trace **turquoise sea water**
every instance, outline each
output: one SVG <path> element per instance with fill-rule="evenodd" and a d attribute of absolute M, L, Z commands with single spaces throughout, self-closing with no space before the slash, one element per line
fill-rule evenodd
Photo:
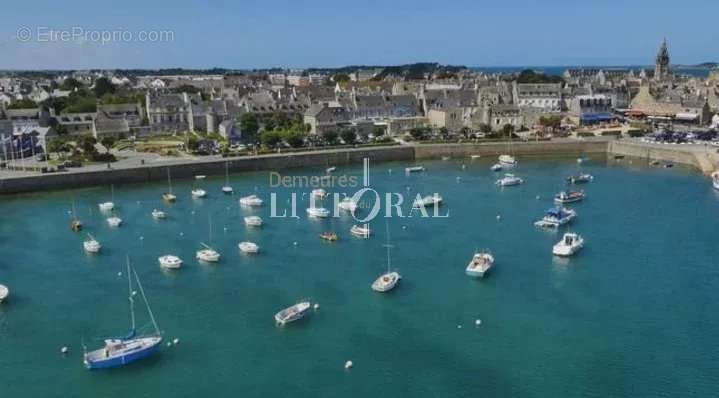
<path fill-rule="evenodd" d="M 235 196 L 221 195 L 224 177 L 210 178 L 201 183 L 209 192 L 208 199 L 190 199 L 191 181 L 175 181 L 176 205 L 161 204 L 162 183 L 116 186 L 114 200 L 125 225 L 110 230 L 96 204 L 110 199 L 109 187 L 0 198 L 0 283 L 10 286 L 11 298 L 0 306 L 0 397 L 154 397 L 235 396 L 254 397 L 317 396 L 510 397 L 705 397 L 715 395 L 719 377 L 718 261 L 719 197 L 706 179 L 686 169 L 645 168 L 636 164 L 592 161 L 583 168 L 595 175 L 595 181 L 584 186 L 589 199 L 574 206 L 580 215 L 571 229 L 585 236 L 586 248 L 568 261 L 552 258 L 551 247 L 561 235 L 536 229 L 532 224 L 551 204 L 551 196 L 564 187 L 563 178 L 577 170 L 575 159 L 523 160 L 515 172 L 526 181 L 521 187 L 498 189 L 488 160 L 423 161 L 429 171 L 406 176 L 403 163 L 372 164 L 371 186 L 380 192 L 441 193 L 448 219 L 391 218 L 392 261 L 404 278 L 390 294 L 373 293 L 369 285 L 385 268 L 384 221 L 372 223 L 377 234 L 368 240 L 350 238 L 351 217 L 319 221 L 306 219 L 307 196 L 300 199 L 299 220 L 270 218 L 269 205 L 255 211 L 240 210 L 236 199 L 255 190 L 269 203 L 267 172 L 231 175 Z M 86 371 L 82 364 L 82 340 L 91 348 L 100 347 L 100 337 L 125 334 L 129 323 L 123 266 L 129 252 L 166 339 L 180 338 L 180 343 L 141 363 L 109 371 Z M 84 235 L 69 232 L 67 212 L 74 197 L 85 228 L 104 244 L 102 254 L 88 257 L 81 248 Z M 273 314 L 307 296 L 322 306 L 297 324 L 276 327 Z M 476 248 L 491 248 L 497 260 L 490 276 L 478 281 L 465 276 L 464 269 Z M 213 223 L 212 243 L 224 257 L 218 265 L 198 264 L 193 255 L 201 242 L 208 242 L 209 214 Z M 179 272 L 162 272 L 156 258 L 165 253 L 179 254 L 186 262 Z M 257 241 L 263 252 L 254 258 L 239 254 L 237 243 L 243 240 Z M 267 225 L 259 230 L 247 230 L 241 219 L 246 214 L 261 214 Z M 341 241 L 331 245 L 316 236 L 327 230 L 338 231 Z M 158 222 L 149 216 L 153 208 L 165 209 L 171 218 Z M 336 171 L 360 177 L 361 165 Z M 291 170 L 290 176 L 323 172 L 319 170 Z M 282 203 L 291 189 L 275 189 Z M 348 359 L 356 366 L 347 372 L 342 366 Z M 63 345 L 71 348 L 67 357 L 58 352 Z M 143 310 L 138 309 L 141 323 L 148 321 Z"/>

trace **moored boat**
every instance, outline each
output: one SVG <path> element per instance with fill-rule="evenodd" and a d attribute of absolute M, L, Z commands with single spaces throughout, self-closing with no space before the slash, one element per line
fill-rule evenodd
<path fill-rule="evenodd" d="M 240 242 L 238 245 L 239 249 L 244 253 L 258 253 L 259 251 L 259 246 L 253 242 L 245 241 L 244 242 Z"/>
<path fill-rule="evenodd" d="M 157 220 L 164 219 L 167 217 L 165 212 L 157 209 L 153 209 L 152 213 L 152 217 Z"/>
<path fill-rule="evenodd" d="M 555 195 L 554 200 L 557 203 L 563 204 L 576 202 L 581 201 L 585 198 L 585 194 L 583 190 L 579 191 L 562 191 Z"/>
<path fill-rule="evenodd" d="M 298 320 L 304 317 L 308 312 L 311 307 L 311 303 L 308 301 L 302 301 L 282 310 L 275 314 L 275 321 L 280 325 L 284 325 Z"/>
<path fill-rule="evenodd" d="M 70 229 L 75 232 L 82 230 L 83 225 L 81 221 L 77 218 L 75 208 L 75 204 L 73 200 L 72 207 L 71 216 Z"/>
<path fill-rule="evenodd" d="M 263 221 L 261 217 L 257 216 L 246 216 L 248 217 L 244 217 L 244 221 L 247 226 L 258 227 L 262 226 L 263 225 Z"/>
<path fill-rule="evenodd" d="M 88 369 L 102 369 L 122 366 L 148 357 L 157 352 L 162 341 L 162 337 L 158 326 L 151 310 L 138 276 L 136 272 L 131 268 L 128 260 L 127 268 L 131 319 L 131 328 L 130 332 L 127 336 L 107 339 L 104 340 L 104 347 L 89 352 L 85 352 L 83 356 L 83 362 Z M 133 276 L 145 305 L 154 330 L 150 335 L 138 336 L 136 331 L 134 307 L 134 299 L 135 293 L 132 282 Z"/>
<path fill-rule="evenodd" d="M 358 206 L 357 203 L 353 198 L 349 197 L 345 197 L 338 205 L 339 209 L 349 212 L 355 212 Z"/>
<path fill-rule="evenodd" d="M 306 209 L 307 213 L 309 217 L 318 218 L 325 218 L 329 217 L 330 213 L 331 212 L 327 209 L 322 207 L 311 207 Z"/>
<path fill-rule="evenodd" d="M 101 245 L 92 235 L 88 234 L 86 239 L 83 243 L 84 250 L 89 253 L 98 253 L 100 250 L 102 246 Z"/>
<path fill-rule="evenodd" d="M 555 207 L 547 210 L 543 218 L 535 223 L 535 226 L 542 227 L 558 227 L 569 223 L 575 218 L 577 214 L 575 210 L 571 209 L 567 209 L 560 207 Z"/>
<path fill-rule="evenodd" d="M 107 202 L 105 202 L 98 204 L 99 209 L 104 212 L 108 212 L 114 209 L 114 203 L 109 201 Z"/>
<path fill-rule="evenodd" d="M 229 180 L 229 162 L 225 162 L 226 175 L 225 184 L 221 189 L 224 194 L 233 194 L 233 189 L 231 185 L 230 187 Z"/>
<path fill-rule="evenodd" d="M 490 269 L 493 265 L 494 261 L 493 255 L 487 251 L 475 253 L 472 259 L 466 268 L 466 274 L 473 277 L 483 277 Z"/>
<path fill-rule="evenodd" d="M 517 165 L 517 161 L 515 157 L 507 154 L 502 154 L 504 155 L 500 155 L 498 159 L 500 164 L 504 166 L 513 166 Z"/>
<path fill-rule="evenodd" d="M 421 172 L 425 171 L 425 168 L 422 166 L 414 166 L 410 167 L 406 167 L 405 170 L 406 173 Z"/>
<path fill-rule="evenodd" d="M 336 233 L 332 232 L 324 232 L 319 235 L 321 239 L 328 241 L 333 242 L 338 240 L 338 236 Z"/>
<path fill-rule="evenodd" d="M 170 169 L 168 166 L 167 170 L 168 186 L 168 192 L 164 193 L 163 193 L 162 197 L 164 201 L 169 202 L 171 203 L 176 201 L 177 197 L 173 194 L 172 189 L 171 177 L 170 173 Z"/>
<path fill-rule="evenodd" d="M 383 293 L 391 290 L 395 288 L 401 277 L 399 273 L 395 271 L 391 271 L 391 256 L 390 249 L 393 247 L 390 245 L 389 230 L 388 223 L 387 225 L 387 243 L 384 245 L 387 249 L 387 272 L 381 275 L 372 283 L 371 287 L 374 291 Z"/>
<path fill-rule="evenodd" d="M 355 236 L 358 237 L 362 238 L 367 239 L 369 238 L 371 234 L 371 229 L 370 231 L 369 225 L 357 226 L 359 225 L 353 225 L 350 229 L 350 233 Z"/>
<path fill-rule="evenodd" d="M 714 189 L 719 190 L 719 171 L 715 171 L 712 175 L 712 177 L 713 185 Z"/>
<path fill-rule="evenodd" d="M 9 289 L 7 286 L 0 284 L 0 303 L 2 303 L 9 295 Z"/>
<path fill-rule="evenodd" d="M 573 184 L 587 183 L 593 181 L 593 176 L 589 174 L 583 173 L 581 174 L 567 177 L 567 182 Z"/>
<path fill-rule="evenodd" d="M 106 219 L 107 224 L 111 227 L 115 228 L 121 226 L 123 222 L 123 220 L 119 217 L 115 215 L 112 216 Z"/>
<path fill-rule="evenodd" d="M 158 261 L 161 267 L 167 269 L 179 269 L 182 265 L 183 261 L 178 257 L 174 255 L 164 255 L 160 257 L 159 256 Z"/>
<path fill-rule="evenodd" d="M 579 235 L 575 233 L 564 233 L 562 240 L 553 246 L 553 254 L 559 256 L 570 256 L 574 254 L 578 251 L 583 247 L 584 242 L 583 238 Z"/>
<path fill-rule="evenodd" d="M 203 249 L 198 250 L 196 253 L 196 258 L 201 261 L 208 262 L 218 262 L 220 259 L 220 254 L 216 250 L 209 246 L 201 242 Z"/>
<path fill-rule="evenodd" d="M 495 172 L 501 171 L 503 168 L 503 166 L 501 164 L 497 163 L 493 165 L 492 165 L 490 169 Z"/>
<path fill-rule="evenodd" d="M 523 183 L 522 179 L 512 174 L 504 174 L 506 175 L 502 178 L 496 181 L 496 184 L 504 187 L 505 186 L 514 186 L 519 185 Z"/>
<path fill-rule="evenodd" d="M 191 190 L 191 194 L 193 198 L 202 198 L 206 197 L 207 193 L 204 189 L 200 188 L 195 188 Z"/>
<path fill-rule="evenodd" d="M 428 195 L 420 199 L 420 198 L 416 199 L 413 203 L 413 208 L 429 207 L 434 206 L 440 206 L 443 202 L 443 197 L 437 194 L 432 195 Z"/>
<path fill-rule="evenodd" d="M 263 202 L 263 200 L 261 199 L 256 195 L 253 194 L 248 196 L 240 198 L 239 201 L 240 205 L 248 207 L 257 207 L 262 206 Z"/>

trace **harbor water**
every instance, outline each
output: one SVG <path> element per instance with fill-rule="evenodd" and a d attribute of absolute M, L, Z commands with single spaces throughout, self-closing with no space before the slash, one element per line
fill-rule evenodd
<path fill-rule="evenodd" d="M 719 195 L 702 175 L 680 167 L 669 169 L 592 158 L 580 168 L 596 178 L 584 188 L 588 199 L 572 205 L 579 215 L 567 230 L 583 235 L 586 248 L 567 260 L 554 257 L 550 251 L 563 233 L 541 230 L 532 225 L 552 204 L 553 195 L 566 187 L 564 178 L 581 170 L 574 158 L 523 160 L 513 172 L 525 180 L 521 186 L 501 188 L 494 183 L 500 174 L 489 171 L 490 158 L 421 162 L 427 171 L 405 175 L 406 162 L 370 164 L 370 184 L 375 191 L 405 194 L 404 215 L 408 216 L 414 195 L 438 192 L 445 200 L 437 218 L 393 217 L 388 220 L 393 268 L 403 276 L 395 290 L 384 294 L 371 291 L 371 282 L 387 269 L 385 219 L 371 221 L 373 236 L 365 240 L 351 237 L 352 216 L 318 220 L 306 218 L 310 188 L 270 187 L 268 172 L 229 175 L 235 195 L 222 195 L 225 176 L 173 181 L 176 204 L 161 203 L 166 182 L 115 186 L 113 200 L 124 225 L 111 229 L 96 204 L 110 200 L 110 186 L 0 197 L 0 283 L 10 287 L 10 297 L 0 305 L 0 397 L 155 397 L 233 396 L 254 397 L 385 397 L 402 395 L 416 397 L 705 397 L 715 395 L 719 377 L 719 314 L 719 244 Z M 125 269 L 126 254 L 136 268 L 165 340 L 159 353 L 143 361 L 113 370 L 87 371 L 82 364 L 82 351 L 102 347 L 102 337 L 126 335 L 130 324 Z M 280 327 L 273 320 L 274 313 L 305 298 L 320 305 L 300 321 Z M 477 250 L 490 249 L 497 261 L 485 279 L 471 279 L 464 269 Z M 277 192 L 278 212 L 290 211 L 290 192 L 298 192 L 297 218 L 271 218 L 270 193 Z M 201 264 L 194 258 L 203 241 L 222 254 L 219 264 Z M 166 254 L 179 255 L 185 263 L 178 271 L 162 271 L 156 258 Z M 240 208 L 238 197 L 254 193 L 266 200 L 259 209 Z M 82 243 L 88 231 L 104 246 L 98 255 L 85 254 Z M 80 234 L 69 231 L 72 202 L 85 228 Z M 251 240 L 261 247 L 258 255 L 242 255 L 236 244 Z M 243 216 L 260 215 L 266 223 L 262 228 L 245 227 Z M 282 171 L 287 176 L 322 175 L 325 170 L 301 169 Z M 335 171 L 363 181 L 361 165 Z M 191 199 L 190 190 L 197 183 L 209 192 L 205 199 Z M 338 242 L 321 241 L 319 233 L 337 231 Z M 137 307 L 138 325 L 150 322 L 141 304 Z M 156 208 L 167 212 L 168 220 L 154 220 L 150 214 Z M 334 188 L 326 191 L 353 193 L 359 188 Z"/>

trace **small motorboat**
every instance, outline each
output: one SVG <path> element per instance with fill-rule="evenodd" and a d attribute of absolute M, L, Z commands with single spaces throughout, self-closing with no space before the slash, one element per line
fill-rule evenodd
<path fill-rule="evenodd" d="M 83 243 L 84 248 L 86 252 L 91 253 L 98 253 L 100 250 L 102 246 L 101 245 L 92 235 L 88 234 L 86 239 Z"/>
<path fill-rule="evenodd" d="M 560 207 L 552 208 L 547 210 L 544 217 L 540 221 L 535 222 L 535 226 L 542 227 L 556 228 L 563 225 L 567 224 L 575 218 L 577 214 L 575 210 L 571 209 L 567 209 Z"/>
<path fill-rule="evenodd" d="M 481 158 L 481 155 L 475 154 L 476 155 L 471 155 L 470 158 L 472 159 L 476 159 Z"/>
<path fill-rule="evenodd" d="M 497 163 L 493 165 L 492 165 L 490 169 L 495 172 L 499 172 L 499 171 L 503 170 L 503 166 L 501 164 Z"/>
<path fill-rule="evenodd" d="M 157 220 L 164 219 L 166 219 L 167 216 L 165 212 L 157 209 L 153 209 L 152 213 L 152 217 Z"/>
<path fill-rule="evenodd" d="M 108 212 L 113 210 L 114 208 L 114 203 L 110 201 L 106 202 L 98 204 L 100 211 L 104 212 Z"/>
<path fill-rule="evenodd" d="M 381 275 L 372 283 L 371 287 L 374 291 L 381 292 L 387 292 L 393 289 L 397 284 L 401 278 L 400 274 L 396 271 L 392 271 Z"/>
<path fill-rule="evenodd" d="M 578 251 L 583 247 L 584 242 L 583 238 L 579 235 L 575 233 L 565 233 L 561 241 L 553 246 L 553 254 L 559 256 L 570 256 L 574 254 Z"/>
<path fill-rule="evenodd" d="M 441 157 L 441 160 L 446 161 L 452 160 L 451 159 L 451 157 L 449 156 L 445 156 Z"/>
<path fill-rule="evenodd" d="M 182 265 L 183 261 L 179 257 L 172 255 L 165 255 L 158 258 L 161 267 L 167 269 L 179 269 Z"/>
<path fill-rule="evenodd" d="M 327 174 L 331 174 L 332 172 L 336 171 L 336 167 L 334 166 L 330 166 L 332 167 L 328 167 L 325 171 Z"/>
<path fill-rule="evenodd" d="M 248 217 L 244 217 L 244 221 L 247 226 L 255 227 L 259 227 L 263 225 L 263 221 L 261 217 L 257 216 L 246 216 Z"/>
<path fill-rule="evenodd" d="M 9 290 L 7 287 L 7 286 L 0 284 L 0 303 L 2 303 L 9 295 Z"/>
<path fill-rule="evenodd" d="M 498 159 L 500 164 L 504 166 L 515 166 L 517 165 L 517 161 L 515 157 L 510 155 L 504 154 L 500 155 Z"/>
<path fill-rule="evenodd" d="M 483 277 L 490 269 L 493 265 L 494 261 L 493 255 L 487 251 L 475 253 L 472 259 L 466 268 L 466 274 L 473 277 Z"/>
<path fill-rule="evenodd" d="M 509 186 L 514 186 L 519 185 L 523 183 L 522 179 L 512 174 L 504 174 L 506 175 L 502 178 L 496 181 L 496 184 L 502 186 L 502 187 Z"/>
<path fill-rule="evenodd" d="M 321 239 L 332 242 L 334 242 L 338 240 L 338 236 L 336 233 L 332 232 L 325 232 L 319 235 Z"/>
<path fill-rule="evenodd" d="M 349 212 L 353 213 L 357 209 L 358 205 L 356 201 L 350 197 L 344 197 L 346 198 L 342 199 L 338 205 L 339 209 Z"/>
<path fill-rule="evenodd" d="M 405 170 L 406 173 L 421 172 L 425 171 L 425 168 L 422 166 L 415 166 L 411 167 L 406 167 Z"/>
<path fill-rule="evenodd" d="M 204 189 L 198 188 L 194 188 L 193 190 L 192 188 L 191 194 L 193 198 L 202 198 L 206 197 L 207 193 Z"/>
<path fill-rule="evenodd" d="M 258 253 L 259 251 L 259 246 L 253 242 L 245 241 L 244 242 L 240 242 L 238 245 L 239 249 L 244 253 Z"/>
<path fill-rule="evenodd" d="M 362 238 L 367 239 L 371 236 L 371 231 L 368 225 L 363 226 L 353 225 L 350 229 L 350 233 L 355 236 Z"/>
<path fill-rule="evenodd" d="M 262 206 L 263 202 L 264 201 L 257 196 L 258 195 L 253 195 L 255 194 L 240 198 L 239 201 L 240 205 L 248 207 L 257 207 Z"/>
<path fill-rule="evenodd" d="M 567 182 L 573 184 L 587 183 L 592 181 L 593 180 L 593 176 L 589 174 L 584 173 L 574 176 L 567 177 Z"/>
<path fill-rule="evenodd" d="M 325 189 L 319 188 L 311 191 L 311 196 L 315 198 L 324 199 L 328 194 Z"/>
<path fill-rule="evenodd" d="M 204 248 L 196 252 L 196 258 L 201 261 L 208 262 L 218 262 L 220 258 L 220 254 L 215 250 L 209 246 L 201 242 L 201 244 Z"/>
<path fill-rule="evenodd" d="M 328 209 L 321 207 L 311 207 L 306 209 L 308 216 L 314 218 L 326 218 L 330 216 L 330 212 Z"/>
<path fill-rule="evenodd" d="M 719 190 L 719 171 L 714 171 L 716 172 L 712 173 L 712 178 L 713 188 L 717 190 Z"/>
<path fill-rule="evenodd" d="M 224 194 L 232 194 L 233 192 L 233 188 L 230 186 L 223 186 L 221 189 Z"/>
<path fill-rule="evenodd" d="M 579 191 L 563 191 L 555 195 L 554 200 L 557 203 L 563 204 L 577 202 L 581 201 L 585 198 L 585 194 L 583 190 Z"/>
<path fill-rule="evenodd" d="M 296 321 L 304 317 L 309 311 L 311 307 L 311 303 L 308 301 L 303 301 L 284 309 L 275 314 L 275 319 L 278 325 L 283 325 Z"/>
<path fill-rule="evenodd" d="M 110 227 L 116 228 L 117 227 L 121 226 L 123 221 L 120 217 L 114 216 L 107 218 L 106 221 Z"/>
<path fill-rule="evenodd" d="M 416 209 L 424 207 L 440 206 L 443 202 L 443 198 L 437 194 L 429 195 L 424 197 L 420 199 L 419 198 L 415 200 L 412 207 Z"/>
<path fill-rule="evenodd" d="M 206 175 L 196 175 L 195 178 L 197 180 L 204 180 L 206 177 Z"/>

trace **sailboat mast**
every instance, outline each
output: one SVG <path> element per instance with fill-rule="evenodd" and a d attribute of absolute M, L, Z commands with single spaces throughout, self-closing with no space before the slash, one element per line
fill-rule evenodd
<path fill-rule="evenodd" d="M 226 186 L 229 186 L 229 162 L 226 162 L 225 166 L 226 170 Z"/>
<path fill-rule="evenodd" d="M 132 271 L 135 277 L 136 282 L 141 293 L 143 300 L 145 303 L 149 316 L 157 334 L 160 335 L 160 331 L 156 321 L 153 313 L 151 309 L 138 276 L 135 270 L 133 268 Z"/>
<path fill-rule="evenodd" d="M 111 184 L 111 201 L 115 202 L 114 201 L 114 184 Z"/>
<path fill-rule="evenodd" d="M 169 165 L 167 169 L 168 183 L 168 189 L 169 189 L 168 193 L 171 194 L 172 194 L 172 188 L 171 183 L 170 170 Z"/>
<path fill-rule="evenodd" d="M 390 242 L 390 236 L 388 222 L 386 224 L 387 244 L 385 245 L 387 249 L 387 273 L 389 273 L 391 269 L 391 260 L 390 251 L 391 247 Z"/>
<path fill-rule="evenodd" d="M 208 241 L 211 246 L 212 244 L 212 229 L 211 216 L 212 215 L 208 214 L 208 223 L 209 227 L 208 236 Z"/>
<path fill-rule="evenodd" d="M 127 263 L 128 283 L 128 292 L 129 296 L 128 296 L 130 304 L 131 324 L 131 329 L 134 333 L 136 326 L 135 316 L 134 309 L 134 303 L 132 287 L 131 270 L 129 256 L 129 254 L 126 259 Z"/>

